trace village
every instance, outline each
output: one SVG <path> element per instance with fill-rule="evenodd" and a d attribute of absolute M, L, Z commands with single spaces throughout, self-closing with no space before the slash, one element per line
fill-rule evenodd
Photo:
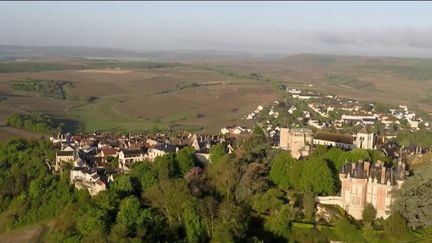
<path fill-rule="evenodd" d="M 297 89 L 286 89 L 291 97 L 283 101 L 276 101 L 268 107 L 258 106 L 256 110 L 246 116 L 245 119 L 254 120 L 268 138 L 268 146 L 276 149 L 289 151 L 292 157 L 300 160 L 308 157 L 317 146 L 334 147 L 348 151 L 358 149 L 382 151 L 393 163 L 389 165 L 379 161 L 373 164 L 368 161 L 347 161 L 339 173 L 342 188 L 338 196 L 317 197 L 318 209 L 325 204 L 338 205 L 356 219 L 361 219 L 363 209 L 368 202 L 376 208 L 379 217 L 387 218 L 390 214 L 390 207 L 393 202 L 391 191 L 400 188 L 408 174 L 406 163 L 406 154 L 420 154 L 426 152 L 427 148 L 399 146 L 394 140 L 396 133 L 404 128 L 413 131 L 421 129 L 429 129 L 429 121 L 402 105 L 394 108 L 376 110 L 374 104 L 344 99 L 329 95 L 323 96 L 310 92 L 305 93 Z M 67 166 L 71 167 L 70 174 L 70 182 L 78 189 L 85 189 L 93 196 L 106 189 L 120 174 L 127 173 L 132 165 L 144 161 L 153 162 L 157 157 L 177 153 L 181 148 L 192 147 L 197 161 L 204 167 L 212 162 L 209 152 L 212 146 L 220 144 L 228 155 L 234 152 L 236 140 L 253 136 L 252 128 L 237 126 L 222 127 L 218 135 L 200 135 L 189 132 L 169 133 L 116 135 L 95 132 L 91 134 L 55 134 L 49 140 L 58 147 L 54 164 L 54 170 L 61 173 Z"/>

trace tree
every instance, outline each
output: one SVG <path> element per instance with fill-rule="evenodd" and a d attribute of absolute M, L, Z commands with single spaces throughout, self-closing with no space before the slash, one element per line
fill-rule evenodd
<path fill-rule="evenodd" d="M 106 211 L 94 208 L 89 208 L 87 211 L 80 216 L 77 222 L 77 229 L 81 234 L 82 235 L 88 235 L 95 232 L 104 233 L 105 233 L 107 229 L 107 225 L 105 220 L 103 219 L 106 215 Z"/>
<path fill-rule="evenodd" d="M 293 189 L 297 190 L 301 190 L 300 184 L 304 166 L 304 162 L 303 161 L 295 160 L 291 168 L 288 173 L 288 177 Z"/>
<path fill-rule="evenodd" d="M 267 190 L 269 186 L 268 172 L 268 168 L 263 164 L 256 163 L 250 163 L 247 167 L 245 172 L 242 176 L 236 188 L 235 193 L 235 197 L 238 202 L 245 201 L 249 201 L 254 194 L 262 192 Z"/>
<path fill-rule="evenodd" d="M 156 157 L 154 164 L 155 168 L 158 173 L 158 178 L 161 179 L 173 178 L 177 176 L 179 174 L 178 171 L 178 167 L 177 167 L 175 158 L 173 154 L 167 154 L 165 155 Z"/>
<path fill-rule="evenodd" d="M 354 149 L 350 152 L 351 156 L 350 155 L 351 162 L 356 162 L 360 160 L 363 161 L 365 160 L 370 161 L 370 156 L 367 150 L 357 148 L 355 149 Z"/>
<path fill-rule="evenodd" d="M 283 197 L 286 196 L 284 192 L 280 190 L 275 188 L 272 188 L 262 194 L 255 194 L 252 198 L 251 203 L 252 209 L 262 214 L 268 214 L 268 213 L 272 214 L 275 210 L 279 210 L 282 206 L 284 203 Z"/>
<path fill-rule="evenodd" d="M 367 223 L 367 224 L 371 224 L 376 217 L 377 212 L 373 205 L 369 203 L 365 206 L 365 207 L 362 214 L 363 216 L 363 221 Z"/>
<path fill-rule="evenodd" d="M 158 173 L 149 163 L 145 162 L 143 163 L 134 163 L 129 173 L 129 175 L 137 180 L 140 186 L 140 190 L 142 191 L 154 185 L 158 182 Z"/>
<path fill-rule="evenodd" d="M 245 237 L 245 234 L 248 227 L 249 219 L 249 209 L 243 205 L 236 205 L 232 200 L 224 199 L 219 205 L 217 214 L 218 214 L 217 222 L 216 223 L 213 241 L 216 242 L 221 242 L 220 239 L 227 239 L 227 242 L 232 242 L 235 240 L 239 241 Z"/>
<path fill-rule="evenodd" d="M 334 170 L 334 173 L 338 173 L 341 169 L 344 164 L 345 164 L 345 160 L 348 159 L 348 152 L 346 152 L 341 149 L 336 147 L 332 147 L 324 154 L 323 154 L 322 158 L 328 162 L 328 164 L 333 165 L 331 166 Z"/>
<path fill-rule="evenodd" d="M 370 154 L 370 158 L 372 162 L 377 162 L 379 160 L 385 163 L 389 161 L 389 157 L 386 156 L 382 151 L 376 150 L 368 150 L 369 154 Z"/>
<path fill-rule="evenodd" d="M 392 210 L 397 211 L 408 221 L 408 226 L 415 228 L 432 226 L 432 206 L 431 202 L 432 198 L 432 166 L 428 165 L 424 165 L 415 170 L 413 176 L 408 177 L 399 190 L 395 192 L 395 196 L 396 200 Z"/>
<path fill-rule="evenodd" d="M 330 194 L 334 192 L 334 186 L 335 182 L 330 169 L 327 164 L 323 159 L 316 158 L 312 158 L 306 161 L 305 160 L 302 176 L 300 181 L 300 185 L 303 190 L 310 188 L 314 192 L 318 194 L 322 194 L 326 195 Z"/>
<path fill-rule="evenodd" d="M 366 241 L 363 236 L 362 233 L 357 226 L 351 223 L 347 218 L 343 217 L 336 224 L 333 231 L 337 239 L 331 239 L 333 240 L 337 240 L 347 242 L 353 242 L 351 243 L 358 242 L 366 242 Z"/>
<path fill-rule="evenodd" d="M 157 184 L 147 189 L 142 195 L 144 199 L 150 202 L 152 206 L 158 209 L 163 213 L 167 220 L 169 225 L 171 228 L 177 225 L 182 223 L 182 214 L 183 204 L 189 200 L 191 196 L 188 193 L 185 181 L 182 179 L 166 179 L 161 181 Z"/>
<path fill-rule="evenodd" d="M 286 204 L 281 207 L 281 209 L 274 213 L 269 217 L 267 219 L 264 225 L 265 229 L 266 229 L 274 234 L 279 237 L 282 237 L 287 240 L 289 239 L 291 224 L 291 222 L 295 220 L 296 218 L 296 212 L 294 208 L 293 209 L 291 205 L 287 204 Z"/>
<path fill-rule="evenodd" d="M 209 156 L 211 163 L 217 163 L 223 159 L 225 155 L 225 150 L 223 144 L 216 144 L 211 147 L 209 151 Z"/>
<path fill-rule="evenodd" d="M 185 203 L 183 215 L 184 221 L 184 225 L 186 230 L 186 234 L 188 241 L 188 242 L 193 243 L 205 242 L 205 241 L 207 237 L 204 223 L 202 217 L 196 209 L 197 207 L 197 203 L 195 200 L 191 200 Z"/>
<path fill-rule="evenodd" d="M 120 175 L 111 185 L 112 189 L 117 192 L 122 194 L 124 196 L 129 195 L 133 193 L 134 189 L 131 179 L 132 178 L 128 175 Z"/>
<path fill-rule="evenodd" d="M 192 195 L 195 197 L 200 198 L 204 196 L 208 193 L 212 193 L 211 186 L 206 177 L 204 171 L 204 169 L 199 167 L 193 167 L 184 177 L 185 180 L 187 184 L 187 187 Z"/>
<path fill-rule="evenodd" d="M 266 151 L 268 147 L 268 145 L 266 141 L 266 137 L 261 135 L 255 135 L 247 139 L 237 140 L 237 146 L 239 150 L 243 152 L 239 158 L 240 160 L 248 163 L 251 162 L 261 162 L 265 160 L 266 156 Z"/>
<path fill-rule="evenodd" d="M 234 191 L 240 180 L 241 176 L 241 171 L 242 167 L 242 163 L 232 158 L 226 158 L 223 160 L 218 162 L 207 167 L 207 173 L 209 176 L 211 181 L 215 188 L 217 192 L 226 197 L 231 198 Z"/>
<path fill-rule="evenodd" d="M 288 152 L 282 152 L 275 157 L 271 164 L 270 177 L 272 180 L 274 182 L 282 189 L 286 190 L 293 187 L 293 182 L 288 175 L 290 170 L 291 169 L 293 165 L 295 160 L 290 155 Z"/>
<path fill-rule="evenodd" d="M 140 218 L 141 210 L 141 206 L 139 200 L 135 196 L 131 196 L 122 200 L 120 204 L 116 222 L 123 225 L 127 226 L 127 228 L 134 230 L 136 230 L 138 219 Z"/>
<path fill-rule="evenodd" d="M 195 165 L 194 150 L 192 147 L 188 146 L 188 147 L 183 148 L 178 151 L 176 157 L 176 161 L 177 159 L 180 174 L 183 176 Z"/>
<path fill-rule="evenodd" d="M 261 139 L 265 140 L 266 136 L 264 131 L 261 127 L 257 126 L 256 125 L 253 129 L 253 135 Z"/>
<path fill-rule="evenodd" d="M 304 217 L 306 221 L 312 221 L 315 211 L 315 196 L 311 189 L 309 187 L 307 188 L 306 188 L 304 193 L 302 202 L 303 202 Z"/>
<path fill-rule="evenodd" d="M 395 237 L 393 238 L 397 238 L 401 237 L 408 231 L 406 222 L 399 212 L 393 212 L 387 219 L 384 223 L 384 229 L 389 235 Z"/>

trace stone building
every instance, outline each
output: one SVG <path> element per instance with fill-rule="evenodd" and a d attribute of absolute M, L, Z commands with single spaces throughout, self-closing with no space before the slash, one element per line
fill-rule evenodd
<path fill-rule="evenodd" d="M 78 155 L 76 151 L 70 147 L 67 147 L 60 151 L 58 151 L 56 152 L 55 165 L 55 167 L 54 167 L 56 171 L 60 170 L 61 166 L 61 163 L 64 162 L 72 163 L 77 159 Z"/>
<path fill-rule="evenodd" d="M 316 197 L 319 204 L 327 204 L 338 205 L 354 218 L 358 220 L 362 219 L 363 210 L 368 203 L 372 204 L 377 211 L 376 217 L 386 219 L 390 214 L 390 208 L 394 201 L 392 192 L 399 189 L 402 185 L 406 174 L 405 169 L 405 164 L 400 161 L 396 167 L 386 167 L 380 162 L 374 164 L 364 161 L 365 162 L 347 163 L 343 166 L 339 176 L 342 185 L 341 188 L 340 196 L 320 197 Z"/>
<path fill-rule="evenodd" d="M 375 149 L 377 140 L 376 135 L 373 133 L 369 132 L 363 127 L 356 135 L 356 137 L 354 141 L 354 146 L 355 148 L 368 149 Z"/>
<path fill-rule="evenodd" d="M 347 150 L 352 150 L 354 146 L 353 141 L 353 136 L 338 133 L 334 133 L 322 131 L 319 131 L 314 135 L 313 140 L 313 144 L 316 145 L 320 145 L 327 146 L 336 147 Z"/>
<path fill-rule="evenodd" d="M 74 167 L 70 172 L 70 180 L 71 184 L 74 184 L 77 189 L 87 189 L 90 195 L 93 196 L 97 195 L 100 191 L 102 191 L 106 190 L 106 184 L 102 181 L 100 177 L 97 173 L 96 170 L 88 168 L 89 167 Z"/>
<path fill-rule="evenodd" d="M 129 166 L 136 162 L 140 162 L 143 161 L 148 158 L 146 151 L 142 149 L 124 149 L 119 152 L 118 159 L 118 168 L 122 171 L 129 171 Z"/>
<path fill-rule="evenodd" d="M 292 129 L 286 128 L 281 128 L 280 133 L 280 140 L 279 147 L 285 150 L 289 150 L 293 158 L 297 159 L 301 157 L 308 156 L 311 150 L 313 142 L 313 135 L 312 130 L 303 128 L 296 128 Z"/>

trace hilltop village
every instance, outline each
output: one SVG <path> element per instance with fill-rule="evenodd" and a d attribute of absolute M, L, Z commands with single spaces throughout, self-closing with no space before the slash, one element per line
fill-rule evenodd
<path fill-rule="evenodd" d="M 316 197 L 318 211 L 323 209 L 319 205 L 338 205 L 356 219 L 362 219 L 362 212 L 367 204 L 372 204 L 377 211 L 377 217 L 387 218 L 390 214 L 390 208 L 394 200 L 390 191 L 399 189 L 409 174 L 406 168 L 406 156 L 410 154 L 420 154 L 429 150 L 416 146 L 399 146 L 394 140 L 398 131 L 403 130 L 416 131 L 420 129 L 429 129 L 429 118 L 420 116 L 403 105 L 387 108 L 368 103 L 328 95 L 322 96 L 314 92 L 306 92 L 296 89 L 286 89 L 290 97 L 282 101 L 276 101 L 268 107 L 258 106 L 256 110 L 246 116 L 245 119 L 254 121 L 268 139 L 268 146 L 274 149 L 288 151 L 294 159 L 305 160 L 313 151 L 321 146 L 339 148 L 346 151 L 358 149 L 382 151 L 388 159 L 387 163 L 379 160 L 374 163 L 364 160 L 346 160 L 338 173 L 342 188 L 337 195 L 322 196 Z M 217 135 L 200 135 L 189 132 L 170 133 L 113 135 L 108 133 L 78 134 L 55 134 L 49 140 L 58 147 L 52 170 L 60 173 L 65 167 L 70 167 L 70 181 L 76 188 L 88 190 L 89 194 L 93 196 L 106 189 L 119 175 L 127 173 L 134 164 L 144 161 L 153 162 L 156 158 L 177 153 L 183 149 L 191 149 L 194 157 L 200 166 L 204 167 L 212 163 L 210 149 L 217 147 L 227 154 L 236 153 L 236 143 L 253 135 L 255 129 L 238 126 L 223 127 Z"/>

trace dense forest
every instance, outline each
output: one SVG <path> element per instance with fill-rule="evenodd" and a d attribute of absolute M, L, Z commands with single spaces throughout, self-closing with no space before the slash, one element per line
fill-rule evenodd
<path fill-rule="evenodd" d="M 74 83 L 70 81 L 56 80 L 34 79 L 26 79 L 24 80 L 18 80 L 10 81 L 10 87 L 14 90 L 19 91 L 30 92 L 34 92 L 43 97 L 49 97 L 57 99 L 66 99 L 68 96 L 67 92 L 67 88 L 72 87 Z"/>
<path fill-rule="evenodd" d="M 235 146 L 237 152 L 227 155 L 221 145 L 212 146 L 210 153 L 213 163 L 205 167 L 194 160 L 193 149 L 188 146 L 177 153 L 159 157 L 152 163 L 146 161 L 135 163 L 129 173 L 118 176 L 108 189 L 91 198 L 85 190 L 76 190 L 68 182 L 68 168 L 60 175 L 53 175 L 48 168 L 45 159 L 53 160 L 54 148 L 46 141 L 34 141 L 14 140 L 0 146 L 0 204 L 1 216 L 0 232 L 43 221 L 53 222 L 53 227 L 44 237 L 45 242 L 288 242 L 326 242 L 333 240 L 352 242 L 393 242 L 397 240 L 423 239 L 432 219 L 430 207 L 427 203 L 431 199 L 430 186 L 423 184 L 432 181 L 432 173 L 430 169 L 415 175 L 408 180 L 398 196 L 398 207 L 388 220 L 374 220 L 376 212 L 372 206 L 365 209 L 363 221 L 355 221 L 338 208 L 329 207 L 332 216 L 330 220 L 322 220 L 316 211 L 314 196 L 319 195 L 334 195 L 339 189 L 338 170 L 345 160 L 368 159 L 372 161 L 382 160 L 386 157 L 378 151 L 355 150 L 351 152 L 320 147 L 306 160 L 295 160 L 287 152 L 275 150 L 267 146 L 266 138 L 258 133 L 253 138 L 239 141 Z M 425 191 L 422 197 L 416 198 L 411 195 Z M 417 207 L 426 207 L 420 212 Z"/>
<path fill-rule="evenodd" d="M 11 115 L 6 118 L 6 123 L 10 126 L 18 128 L 26 129 L 26 130 L 38 132 L 45 133 L 56 131 L 60 132 L 62 130 L 63 124 L 58 125 L 51 119 L 45 115 L 38 113 L 34 113 L 28 114 L 22 114 L 16 113 Z"/>

